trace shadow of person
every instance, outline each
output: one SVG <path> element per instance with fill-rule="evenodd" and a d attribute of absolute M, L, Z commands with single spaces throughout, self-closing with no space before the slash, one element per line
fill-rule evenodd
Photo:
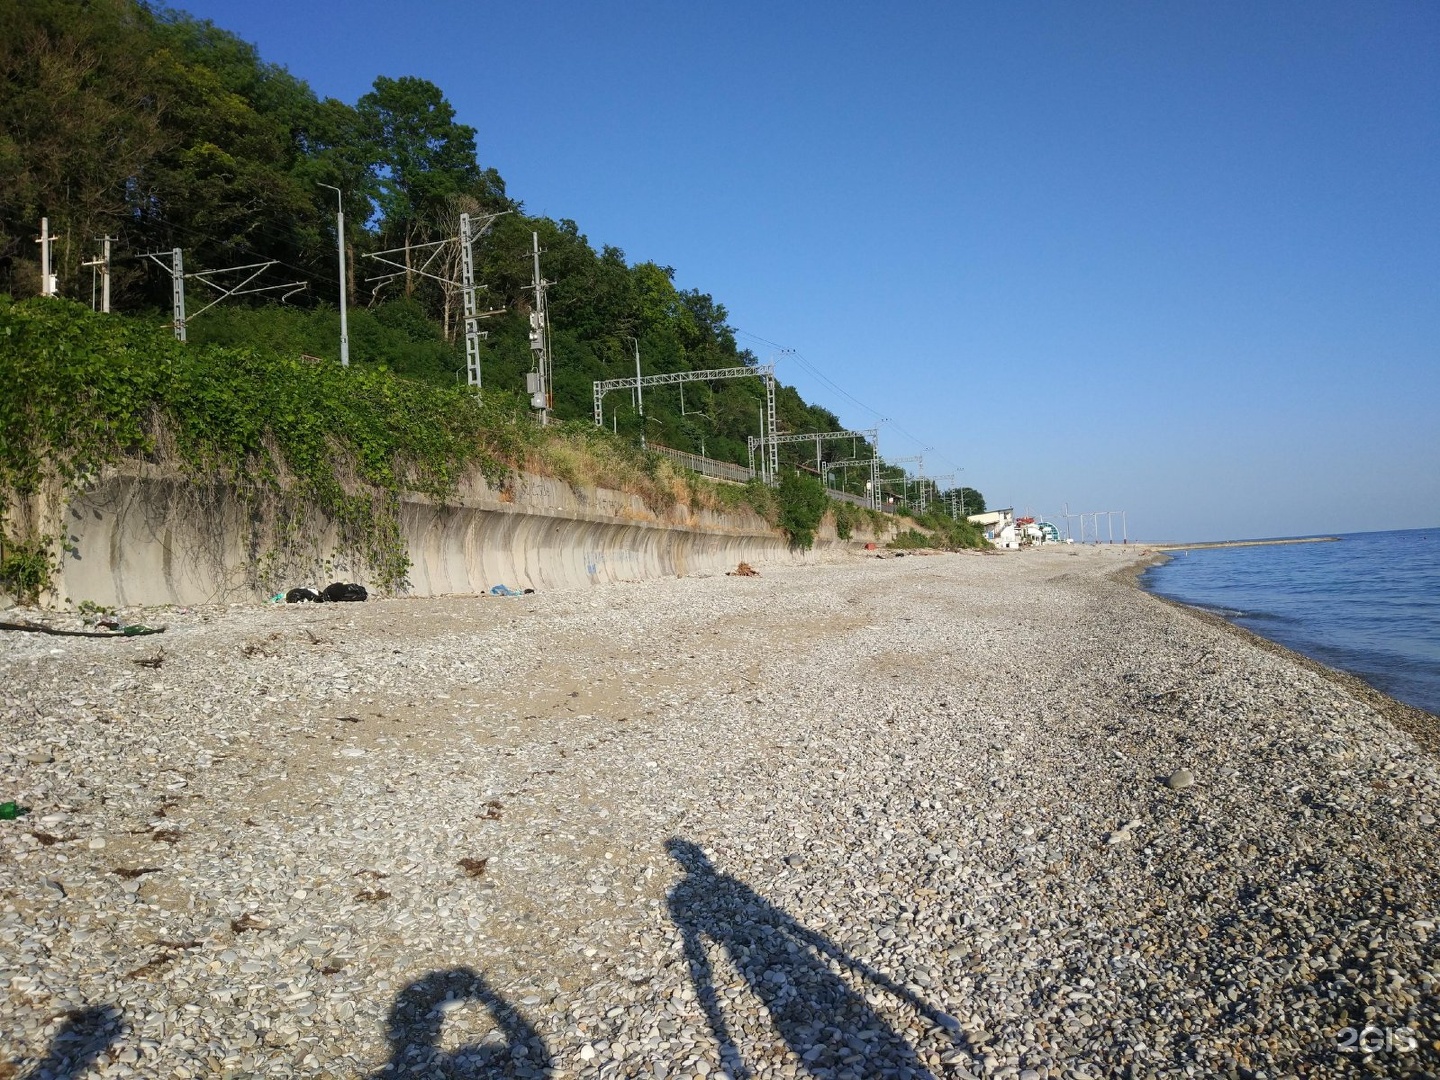
<path fill-rule="evenodd" d="M 506 1077 L 518 1080 L 538 1080 L 552 1076 L 553 1062 L 542 1038 L 530 1023 L 476 971 L 463 967 L 433 972 L 412 983 L 396 996 L 389 1012 L 387 1037 L 391 1047 L 391 1060 L 375 1074 L 373 1080 L 390 1080 L 397 1077 L 423 1076 L 428 1080 L 477 1080 Z M 499 1030 L 476 1046 L 467 1046 L 450 1053 L 440 1048 L 440 1036 L 448 1010 L 445 1003 L 474 1001 L 486 1006 Z"/>
<path fill-rule="evenodd" d="M 843 1067 L 858 1077 L 906 1077 L 918 1080 L 935 1076 L 905 1039 L 859 994 L 831 970 L 830 960 L 915 1008 L 926 1020 L 954 1034 L 959 1024 L 883 974 L 852 957 L 822 935 L 806 927 L 735 878 L 717 872 L 698 845 L 673 837 L 665 846 L 687 873 L 668 895 L 670 914 L 681 932 L 698 998 L 719 1044 L 724 1067 L 736 1080 L 751 1077 L 720 1004 L 703 939 L 717 943 L 768 1009 L 771 1023 L 809 1075 L 830 1077 Z"/>
<path fill-rule="evenodd" d="M 45 1059 L 37 1063 L 25 1076 L 34 1080 L 74 1080 L 89 1071 L 100 1055 L 124 1035 L 124 1013 L 116 1006 L 79 1008 L 68 1014 L 60 1030 L 52 1039 Z"/>

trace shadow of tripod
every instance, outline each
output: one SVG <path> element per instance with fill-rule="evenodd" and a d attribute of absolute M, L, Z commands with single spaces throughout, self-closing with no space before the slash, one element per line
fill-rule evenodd
<path fill-rule="evenodd" d="M 482 975 L 467 967 L 432 972 L 398 993 L 389 1012 L 387 1037 L 391 1047 L 391 1059 L 375 1074 L 373 1080 L 392 1080 L 397 1077 L 420 1076 L 450 1080 L 477 1080 L 506 1077 L 518 1080 L 541 1080 L 552 1075 L 553 1060 L 540 1034 L 503 996 L 491 989 Z M 501 1038 L 449 1052 L 442 1050 L 439 1044 L 446 1011 L 442 1006 L 448 1001 L 462 1002 L 470 1000 L 484 1005 L 496 1022 Z"/>
<path fill-rule="evenodd" d="M 916 1080 L 935 1077 L 907 1040 L 859 994 L 833 972 L 829 960 L 906 1003 L 958 1042 L 959 1023 L 769 902 L 737 878 L 718 873 L 700 848 L 687 840 L 670 839 L 666 848 L 687 872 L 668 897 L 671 915 L 681 932 L 698 998 L 720 1047 L 723 1065 L 736 1080 L 754 1075 L 741 1056 L 720 1003 L 703 939 L 717 943 L 768 1009 L 773 1026 L 810 1076 L 831 1076 L 839 1064 L 864 1077 L 908 1075 Z"/>

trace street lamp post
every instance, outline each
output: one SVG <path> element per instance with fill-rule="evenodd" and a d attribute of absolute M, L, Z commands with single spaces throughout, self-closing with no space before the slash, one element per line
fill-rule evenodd
<path fill-rule="evenodd" d="M 631 338 L 634 345 L 634 351 L 636 370 L 636 399 L 640 425 L 640 442 L 642 450 L 647 448 L 645 428 L 645 416 L 643 406 L 643 386 L 638 338 Z"/>
<path fill-rule="evenodd" d="M 322 183 L 318 185 L 337 191 L 337 235 L 339 283 L 340 339 L 340 359 L 342 367 L 349 367 L 349 361 L 346 284 L 346 261 L 344 247 L 344 229 L 343 194 L 337 186 Z"/>

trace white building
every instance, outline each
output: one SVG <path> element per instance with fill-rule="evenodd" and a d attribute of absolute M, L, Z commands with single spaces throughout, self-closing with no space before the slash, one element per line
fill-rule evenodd
<path fill-rule="evenodd" d="M 1013 508 L 1007 508 L 1002 510 L 967 516 L 967 520 L 981 528 L 985 538 L 998 548 L 1011 549 L 1020 547 L 1022 533 L 1016 526 Z"/>

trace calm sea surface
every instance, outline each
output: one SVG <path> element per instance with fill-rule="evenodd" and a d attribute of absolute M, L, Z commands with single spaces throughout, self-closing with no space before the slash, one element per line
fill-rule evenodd
<path fill-rule="evenodd" d="M 1174 552 L 1169 562 L 1146 572 L 1141 581 L 1150 591 L 1209 611 L 1320 662 L 1356 675 L 1395 698 L 1440 716 L 1440 527 L 1430 529 L 1348 534 L 1336 542 L 1276 546 L 1208 549 Z"/>

